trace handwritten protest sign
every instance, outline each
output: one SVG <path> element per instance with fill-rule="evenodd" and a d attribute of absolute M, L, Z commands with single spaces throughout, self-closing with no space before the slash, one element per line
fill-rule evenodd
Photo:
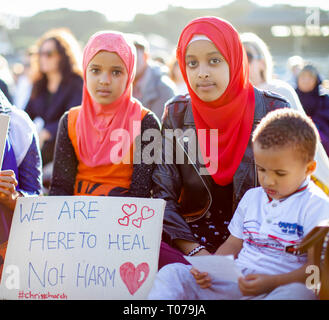
<path fill-rule="evenodd" d="M 1 282 L 0 298 L 10 299 L 145 299 L 152 285 L 157 271 L 165 201 L 160 199 L 80 196 L 76 197 L 60 196 L 56 197 L 41 197 L 19 198 L 14 214 Z"/>
<path fill-rule="evenodd" d="M 0 114 L 0 168 L 1 170 L 3 160 L 4 152 L 5 145 L 8 128 L 9 122 L 9 116 L 4 114 Z"/>

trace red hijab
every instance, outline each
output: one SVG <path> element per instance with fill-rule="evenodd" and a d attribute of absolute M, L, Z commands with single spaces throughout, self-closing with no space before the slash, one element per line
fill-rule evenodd
<path fill-rule="evenodd" d="M 238 33 L 231 24 L 224 20 L 214 17 L 203 17 L 194 20 L 185 27 L 182 32 L 178 43 L 177 52 L 177 59 L 191 98 L 192 108 L 197 133 L 199 129 L 206 129 L 208 139 L 208 143 L 204 143 L 204 139 L 200 139 L 201 135 L 198 134 L 198 139 L 202 155 L 204 159 L 208 158 L 212 164 L 218 168 L 215 173 L 208 170 L 217 184 L 222 185 L 230 184 L 246 150 L 252 129 L 255 105 L 254 89 L 249 80 L 249 69 L 247 56 L 239 37 Z M 229 65 L 230 75 L 230 80 L 228 86 L 225 91 L 217 100 L 209 102 L 205 102 L 198 97 L 190 87 L 186 73 L 185 54 L 190 41 L 195 34 L 204 35 L 211 40 L 221 53 Z M 209 143 L 209 129 L 218 129 L 218 143 Z M 217 156 L 211 157 L 210 148 L 218 148 Z"/>
<path fill-rule="evenodd" d="M 140 127 L 133 127 L 141 121 L 141 106 L 139 102 L 132 97 L 132 85 L 135 74 L 135 60 L 134 47 L 128 44 L 121 33 L 117 32 L 98 32 L 90 38 L 84 50 L 83 57 L 83 65 L 84 79 L 82 105 L 77 121 L 76 126 L 78 147 L 80 158 L 87 166 L 93 167 L 115 163 L 119 163 L 130 149 L 131 145 L 136 137 L 140 134 Z M 95 102 L 90 95 L 87 89 L 86 82 L 86 70 L 89 63 L 92 59 L 99 51 L 107 51 L 117 53 L 124 63 L 128 73 L 128 79 L 125 91 L 119 98 L 110 104 L 106 105 L 101 105 Z M 118 143 L 121 143 L 121 151 L 117 153 L 118 149 Z"/>

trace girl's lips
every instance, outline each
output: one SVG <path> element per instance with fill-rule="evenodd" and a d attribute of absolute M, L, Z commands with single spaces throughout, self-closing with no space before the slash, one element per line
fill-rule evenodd
<path fill-rule="evenodd" d="M 212 90 L 215 86 L 215 83 L 211 82 L 207 82 L 205 83 L 201 83 L 197 84 L 198 89 L 204 91 Z"/>
<path fill-rule="evenodd" d="M 111 91 L 109 90 L 97 90 L 97 94 L 101 96 L 107 96 L 111 94 Z"/>

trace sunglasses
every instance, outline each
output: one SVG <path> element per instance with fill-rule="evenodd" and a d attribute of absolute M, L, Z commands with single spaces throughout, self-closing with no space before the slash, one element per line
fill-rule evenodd
<path fill-rule="evenodd" d="M 48 57 L 46 58 L 51 58 L 53 56 L 57 53 L 57 50 L 49 50 L 45 51 L 39 51 L 39 53 L 38 53 L 40 57 L 43 56 Z"/>
<path fill-rule="evenodd" d="M 247 52 L 248 63 L 250 63 L 254 60 L 259 60 L 262 58 L 259 56 L 255 56 L 249 52 L 247 50 L 246 54 Z"/>

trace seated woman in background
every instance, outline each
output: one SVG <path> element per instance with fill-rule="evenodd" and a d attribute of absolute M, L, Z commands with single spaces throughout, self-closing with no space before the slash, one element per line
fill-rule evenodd
<path fill-rule="evenodd" d="M 0 275 L 6 250 L 13 213 L 16 203 L 17 197 L 28 196 L 36 196 L 41 193 L 42 185 L 42 165 L 37 133 L 34 124 L 25 112 L 11 105 L 2 92 L 0 90 L 0 114 L 7 114 L 10 118 L 8 133 L 6 140 L 3 161 L 0 173 L 0 267 Z"/>
<path fill-rule="evenodd" d="M 310 116 L 318 128 L 321 139 L 322 144 L 324 147 L 328 156 L 329 156 L 329 99 L 328 90 L 324 89 L 321 84 L 322 82 L 320 75 L 317 69 L 311 63 L 307 63 L 300 72 L 297 77 L 297 87 L 296 91 L 307 115 Z"/>
<path fill-rule="evenodd" d="M 303 93 L 299 90 L 296 91 L 291 85 L 284 81 L 273 77 L 273 61 L 269 49 L 263 40 L 253 33 L 244 33 L 240 36 L 248 57 L 249 69 L 250 70 L 249 77 L 252 84 L 261 89 L 271 91 L 281 95 L 288 100 L 292 108 L 310 116 L 311 109 L 315 110 L 326 109 L 317 105 L 322 103 L 313 101 L 318 101 L 313 92 Z M 327 148 L 328 141 L 319 128 L 322 144 L 319 143 L 316 154 L 317 168 L 315 172 L 312 176 L 313 180 L 329 195 L 329 160 L 324 149 Z M 306 99 L 308 103 L 312 100 L 318 107 L 314 107 L 309 104 L 307 106 Z M 327 120 L 326 128 L 323 128 L 322 132 L 328 132 L 329 125 Z M 322 120 L 320 122 L 328 118 L 328 110 L 327 115 L 321 116 Z M 323 96 L 321 99 L 326 100 Z M 317 121 L 313 119 L 316 124 Z"/>
<path fill-rule="evenodd" d="M 80 67 L 81 57 L 80 48 L 77 41 L 68 29 L 55 29 L 47 32 L 39 39 L 36 46 L 38 51 L 31 59 L 31 72 L 33 83 L 31 97 L 25 110 L 36 123 L 39 123 L 39 140 L 43 163 L 44 166 L 52 162 L 59 119 L 70 108 L 81 104 L 82 94 L 82 76 Z"/>
<path fill-rule="evenodd" d="M 242 43 L 246 51 L 249 65 L 249 77 L 252 84 L 260 89 L 269 90 L 281 95 L 288 100 L 292 108 L 296 110 L 302 110 L 302 106 L 294 89 L 289 83 L 273 77 L 273 61 L 272 56 L 268 47 L 264 41 L 254 33 L 244 33 L 240 35 Z"/>

